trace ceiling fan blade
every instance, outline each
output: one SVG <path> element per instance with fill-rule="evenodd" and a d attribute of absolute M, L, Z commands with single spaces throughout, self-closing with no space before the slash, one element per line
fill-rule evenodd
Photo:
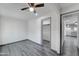
<path fill-rule="evenodd" d="M 34 6 L 34 3 L 28 3 L 29 6 L 32 7 Z"/>
<path fill-rule="evenodd" d="M 31 3 L 29 3 L 28 4 L 31 8 Z"/>
<path fill-rule="evenodd" d="M 34 7 L 34 3 L 30 3 L 32 7 L 33 5 Z"/>
<path fill-rule="evenodd" d="M 25 10 L 29 8 L 30 7 L 24 7 L 26 8 L 22 8 L 21 10 Z"/>
<path fill-rule="evenodd" d="M 39 4 L 34 7 L 44 7 L 44 4 Z"/>

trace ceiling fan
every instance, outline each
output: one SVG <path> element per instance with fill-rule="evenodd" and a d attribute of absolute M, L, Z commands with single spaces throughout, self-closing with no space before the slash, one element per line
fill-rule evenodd
<path fill-rule="evenodd" d="M 21 10 L 23 11 L 29 9 L 30 12 L 34 12 L 36 15 L 36 8 L 44 7 L 44 3 L 37 4 L 33 3 L 28 3 L 29 7 L 22 8 Z"/>

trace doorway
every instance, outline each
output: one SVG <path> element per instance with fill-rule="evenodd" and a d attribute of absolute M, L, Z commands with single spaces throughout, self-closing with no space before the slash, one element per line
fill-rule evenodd
<path fill-rule="evenodd" d="M 62 45 L 63 51 L 63 55 L 68 56 L 77 56 L 78 54 L 77 47 L 77 45 L 78 41 L 77 43 L 78 39 L 78 34 L 77 36 L 78 32 L 78 20 L 79 16 L 78 18 L 78 13 L 70 13 L 62 15 Z"/>
<path fill-rule="evenodd" d="M 41 27 L 42 39 L 42 44 L 44 47 L 51 48 L 51 17 L 48 17 L 44 19 L 41 21 Z"/>

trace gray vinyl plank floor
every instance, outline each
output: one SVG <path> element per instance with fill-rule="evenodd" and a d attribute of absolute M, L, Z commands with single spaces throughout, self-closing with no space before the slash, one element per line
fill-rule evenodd
<path fill-rule="evenodd" d="M 78 56 L 77 43 L 77 38 L 73 37 L 65 37 L 64 40 L 64 55 L 67 56 Z"/>
<path fill-rule="evenodd" d="M 48 48 L 35 43 L 29 40 L 26 40 L 22 41 L 10 44 L 5 45 L 0 47 L 0 56 L 57 56 L 57 54 L 50 49 Z"/>
<path fill-rule="evenodd" d="M 51 47 L 50 42 L 51 41 L 43 40 L 43 46 L 50 48 Z"/>

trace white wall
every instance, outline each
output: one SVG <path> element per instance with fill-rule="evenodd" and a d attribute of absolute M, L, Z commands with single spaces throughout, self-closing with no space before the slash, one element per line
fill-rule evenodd
<path fill-rule="evenodd" d="M 73 11 L 78 10 L 79 10 L 79 3 L 74 3 L 76 4 L 73 4 L 69 6 L 65 7 L 61 9 L 61 14 Z"/>
<path fill-rule="evenodd" d="M 1 36 L 1 15 L 0 18 L 0 45 L 2 43 Z"/>
<path fill-rule="evenodd" d="M 29 27 L 29 39 L 40 44 L 41 44 L 41 20 L 45 19 L 46 17 L 51 16 L 51 49 L 55 50 L 56 51 L 58 52 L 56 53 L 60 53 L 60 13 L 58 8 L 56 4 L 52 4 L 51 8 L 52 12 L 47 13 L 43 15 L 43 16 L 38 18 L 38 19 L 29 20 L 29 25 L 28 23 Z M 50 3 L 50 5 L 51 5 L 51 4 Z M 49 8 L 50 8 L 50 7 L 49 6 Z"/>
<path fill-rule="evenodd" d="M 28 27 L 29 27 L 28 30 L 29 34 L 28 37 L 30 38 L 27 38 L 37 43 L 41 44 L 41 34 L 40 30 L 41 32 L 40 24 L 39 20 L 33 19 L 35 20 L 29 20 L 28 24 L 29 22 Z"/>
<path fill-rule="evenodd" d="M 4 44 L 12 43 L 18 41 L 27 39 L 28 32 L 27 34 L 28 31 L 27 28 L 28 30 L 27 26 L 28 28 L 27 21 L 18 19 L 16 18 L 4 16 L 1 16 L 0 19 L 0 31 L 1 29 L 0 35 L 1 33 L 0 38 L 1 42 L 0 43 L 1 45 Z"/>

